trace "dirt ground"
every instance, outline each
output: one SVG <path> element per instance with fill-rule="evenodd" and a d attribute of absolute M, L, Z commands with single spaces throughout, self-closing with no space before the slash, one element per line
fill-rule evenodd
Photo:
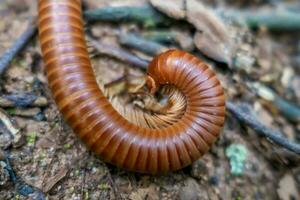
<path fill-rule="evenodd" d="M 5 137 L 5 130 L 0 132 L 1 148 L 9 158 L 11 166 L 19 179 L 42 192 L 49 199 L 122 199 L 141 200 L 178 199 L 182 200 L 203 199 L 233 199 L 237 200 L 264 199 L 272 199 L 293 200 L 300 199 L 299 193 L 300 187 L 300 157 L 258 136 L 254 131 L 243 125 L 231 115 L 227 115 L 225 126 L 219 139 L 210 151 L 205 156 L 185 169 L 172 173 L 160 176 L 145 175 L 127 172 L 105 163 L 86 148 L 63 120 L 51 96 L 47 83 L 37 37 L 35 37 L 21 54 L 15 58 L 1 80 L 0 85 L 0 95 L 30 92 L 47 98 L 48 105 L 43 107 L 34 107 L 22 109 L 16 108 L 3 108 L 20 132 L 20 137 L 17 142 Z M 297 82 L 292 85 L 292 90 L 300 86 L 299 64 L 292 62 L 296 51 L 300 56 L 300 33 L 294 33 L 290 34 L 286 33 L 271 34 L 264 30 L 252 31 L 256 42 L 260 44 L 266 56 L 259 60 L 263 64 L 264 75 L 271 71 L 275 71 L 282 74 L 286 66 L 294 69 Z M 300 125 L 289 122 L 277 112 L 272 112 L 265 101 L 255 100 L 255 95 L 245 91 L 234 79 L 238 77 L 217 64 L 213 64 L 214 68 L 225 85 L 226 97 L 236 100 L 244 100 L 252 105 L 258 117 L 267 125 L 285 133 L 287 137 L 300 143 Z M 37 3 L 32 0 L 0 0 L 0 56 L 15 41 L 26 28 L 31 18 L 37 14 Z M 92 60 L 95 72 L 99 83 L 108 83 L 121 77 L 125 72 L 139 76 L 143 75 L 142 71 L 129 67 L 126 63 L 104 56 L 94 56 Z M 100 23 L 88 28 L 104 42 L 111 44 L 117 44 L 116 31 L 138 29 L 135 25 L 130 24 L 122 25 L 106 23 Z M 16 184 L 12 182 L 2 166 L 0 173 L 0 199 L 44 199 L 25 195 L 21 195 Z M 229 155 L 230 147 L 241 147 L 246 153 L 241 174 L 237 175 L 233 172 Z M 143 5 L 147 1 L 133 0 L 97 0 L 90 3 L 98 7 L 113 5 Z M 233 1 L 224 1 L 220 4 L 245 7 L 258 6 L 268 1 L 255 1 L 251 4 L 241 0 Z M 292 97 L 285 93 L 282 84 L 278 83 L 278 90 L 282 96 L 292 100 L 299 104 L 300 96 Z M 283 63 L 275 63 L 271 61 L 276 57 L 280 57 Z"/>

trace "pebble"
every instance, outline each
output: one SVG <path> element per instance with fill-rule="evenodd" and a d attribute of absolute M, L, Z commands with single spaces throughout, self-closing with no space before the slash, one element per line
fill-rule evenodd
<path fill-rule="evenodd" d="M 10 178 L 9 173 L 6 168 L 6 163 L 2 161 L 0 161 L 0 186 L 3 186 L 7 184 Z"/>
<path fill-rule="evenodd" d="M 208 172 L 208 169 L 206 163 L 202 160 L 198 160 L 194 162 L 191 167 L 192 167 L 191 172 L 191 176 L 198 179 L 202 179 L 207 176 Z"/>
<path fill-rule="evenodd" d="M 8 131 L 4 131 L 4 130 L 0 128 L 0 148 L 5 150 L 6 149 L 11 146 L 12 142 L 12 138 L 13 139 L 11 135 L 10 135 Z"/>
<path fill-rule="evenodd" d="M 209 182 L 211 185 L 218 186 L 219 182 L 219 177 L 217 176 L 212 176 L 211 178 L 210 176 Z"/>
<path fill-rule="evenodd" d="M 208 195 L 205 188 L 201 187 L 194 179 L 190 178 L 188 178 L 185 182 L 183 187 L 180 188 L 179 193 L 179 200 L 209 200 Z"/>

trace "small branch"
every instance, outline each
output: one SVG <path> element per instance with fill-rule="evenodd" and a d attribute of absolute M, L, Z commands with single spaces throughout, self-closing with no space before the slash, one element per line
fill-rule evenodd
<path fill-rule="evenodd" d="M 143 37 L 144 37 L 148 40 L 160 43 L 172 43 L 176 42 L 177 44 L 178 33 L 171 31 L 147 31 L 142 33 Z"/>
<path fill-rule="evenodd" d="M 115 183 L 107 166 L 108 174 L 108 179 L 113 191 L 114 195 L 117 200 L 121 200 L 123 199 L 119 191 L 119 189 L 117 185 Z"/>
<path fill-rule="evenodd" d="M 32 118 L 38 121 L 42 121 L 45 120 L 45 117 L 43 113 L 40 108 L 35 107 L 33 108 L 12 108 L 5 110 L 12 116 L 18 116 L 26 118 Z"/>
<path fill-rule="evenodd" d="M 171 31 L 157 30 L 153 30 L 155 31 L 146 31 L 142 33 L 142 37 L 146 38 L 148 40 L 162 44 L 173 44 L 177 45 L 184 50 L 189 51 L 193 51 L 195 47 L 193 38 L 190 34 L 189 32 Z"/>
<path fill-rule="evenodd" d="M 107 55 L 120 60 L 127 63 L 139 68 L 144 71 L 147 69 L 148 63 L 148 62 L 130 53 L 129 54 L 127 50 L 124 50 L 120 48 L 115 47 L 103 44 L 94 39 L 90 37 L 88 39 L 91 43 L 94 48 L 101 54 Z"/>
<path fill-rule="evenodd" d="M 294 104 L 288 101 L 281 97 L 270 88 L 258 82 L 249 82 L 247 85 L 250 89 L 260 97 L 267 101 L 272 103 L 273 106 L 277 108 L 280 112 L 284 116 L 289 120 L 295 122 L 300 122 L 300 109 L 299 105 Z"/>
<path fill-rule="evenodd" d="M 13 59 L 24 47 L 28 42 L 35 34 L 37 32 L 37 28 L 35 25 L 31 24 L 30 24 L 28 28 L 25 31 L 15 42 L 10 48 L 6 50 L 6 51 L 0 59 L 0 76 L 2 75 Z"/>
<path fill-rule="evenodd" d="M 251 128 L 257 133 L 261 135 L 266 137 L 277 144 L 289 150 L 298 154 L 300 154 L 300 144 L 297 144 L 292 142 L 285 138 L 281 132 L 270 128 L 264 125 L 258 120 L 255 117 L 247 108 L 247 110 L 241 106 L 237 106 L 235 105 L 231 102 L 227 102 L 226 105 L 227 109 L 239 120 Z"/>
<path fill-rule="evenodd" d="M 133 22 L 141 24 L 145 27 L 153 27 L 163 25 L 169 25 L 172 21 L 173 20 L 157 11 L 153 8 L 149 6 L 139 7 L 122 6 L 120 7 L 108 7 L 92 10 L 88 10 L 84 12 L 84 19 L 90 22 L 99 21 L 120 22 Z"/>
<path fill-rule="evenodd" d="M 286 9 L 271 9 L 267 10 L 265 9 L 262 9 L 258 10 L 252 11 L 222 10 L 217 10 L 216 12 L 220 14 L 222 16 L 226 16 L 230 18 L 231 20 L 236 21 L 243 21 L 251 28 L 257 28 L 261 26 L 265 26 L 266 27 L 270 30 L 279 31 L 289 31 L 300 30 L 300 16 L 299 12 L 290 11 Z"/>
<path fill-rule="evenodd" d="M 4 108 L 19 107 L 44 107 L 48 105 L 48 101 L 47 98 L 40 96 L 36 96 L 35 94 L 31 93 L 22 93 L 20 94 L 14 94 L 4 95 L 0 96 L 0 107 Z"/>
<path fill-rule="evenodd" d="M 121 44 L 141 51 L 149 55 L 156 55 L 165 51 L 169 49 L 168 48 L 161 45 L 159 43 L 147 40 L 145 38 L 132 34 L 120 34 L 120 42 Z"/>

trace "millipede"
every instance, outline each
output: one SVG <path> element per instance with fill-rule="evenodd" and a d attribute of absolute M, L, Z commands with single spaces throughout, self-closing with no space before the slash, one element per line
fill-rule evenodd
<path fill-rule="evenodd" d="M 155 57 L 148 66 L 146 85 L 149 89 L 150 94 L 155 93 L 165 86 L 171 86 L 180 92 L 173 93 L 172 102 L 177 105 L 176 100 L 180 101 L 181 114 L 176 116 L 169 120 L 164 120 L 164 116 L 150 113 L 138 115 L 135 123 L 121 114 L 105 96 L 103 90 L 99 87 L 94 74 L 86 44 L 83 26 L 81 0 L 39 0 L 39 14 L 38 18 L 39 38 L 50 90 L 57 105 L 64 119 L 74 132 L 86 145 L 90 149 L 103 160 L 126 170 L 143 173 L 158 174 L 176 170 L 186 167 L 206 153 L 219 136 L 225 120 L 225 98 L 223 89 L 215 74 L 208 65 L 195 56 L 180 50 L 169 50 Z"/>

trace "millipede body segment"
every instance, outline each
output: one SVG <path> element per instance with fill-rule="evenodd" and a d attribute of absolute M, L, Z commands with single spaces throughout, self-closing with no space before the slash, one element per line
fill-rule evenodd
<path fill-rule="evenodd" d="M 148 67 L 148 85 L 153 92 L 161 86 L 169 84 L 174 86 L 184 95 L 186 104 L 184 112 L 177 121 L 165 127 L 159 128 L 150 128 L 139 126 L 127 120 L 113 108 L 112 104 L 105 98 L 96 81 L 89 57 L 84 37 L 81 4 L 81 0 L 39 0 L 39 37 L 49 85 L 56 103 L 64 118 L 81 140 L 94 152 L 106 161 L 127 170 L 154 174 L 177 170 L 190 164 L 206 153 L 218 137 L 224 123 L 225 109 L 224 92 L 214 72 L 203 62 L 189 53 L 177 50 L 170 50 L 155 57 Z"/>

